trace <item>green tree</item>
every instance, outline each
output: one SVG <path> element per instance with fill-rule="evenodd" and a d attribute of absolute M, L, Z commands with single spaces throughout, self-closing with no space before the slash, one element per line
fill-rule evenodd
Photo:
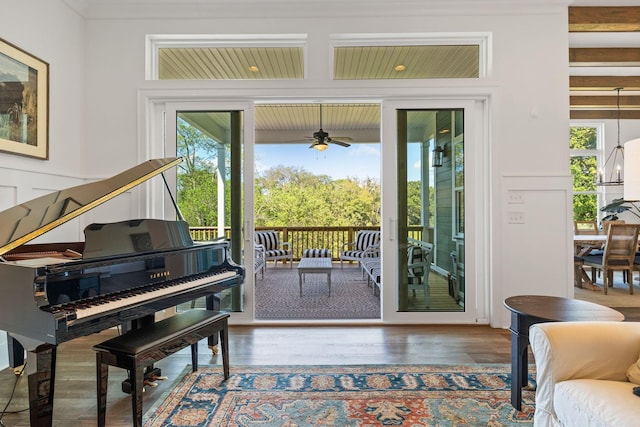
<path fill-rule="evenodd" d="M 315 175 L 299 167 L 277 166 L 257 175 L 255 179 L 255 223 L 258 227 L 281 226 L 380 226 L 381 189 L 379 181 L 371 178 L 364 179 L 350 178 L 334 180 L 326 175 Z M 177 133 L 177 154 L 185 159 L 178 169 L 177 198 L 180 209 L 187 222 L 193 226 L 217 226 L 218 212 L 217 160 L 219 144 L 179 117 Z M 421 222 L 421 203 L 420 182 L 408 182 L 409 223 L 415 225 Z M 225 196 L 225 218 L 230 219 L 229 190 Z M 230 188 L 228 173 L 224 178 L 226 190 Z M 433 191 L 430 191 L 431 209 L 433 213 Z M 224 169 L 229 170 L 228 163 Z"/>
<path fill-rule="evenodd" d="M 180 210 L 187 222 L 192 226 L 217 226 L 217 163 L 218 143 L 179 117 L 177 124 L 177 155 L 183 157 L 183 162 L 178 166 L 177 181 L 177 198 Z M 226 209 L 225 218 L 230 218 L 229 203 L 225 203 Z M 229 195 L 226 194 L 224 198 L 228 200 Z M 228 181 L 228 176 L 223 178 Z"/>
<path fill-rule="evenodd" d="M 325 226 L 358 225 L 364 226 L 379 225 L 380 188 L 376 181 L 369 179 L 361 181 L 353 178 L 334 180 L 325 175 L 314 175 L 301 168 L 278 166 L 257 175 L 255 183 L 255 216 L 256 226 Z"/>
<path fill-rule="evenodd" d="M 597 220 L 597 198 L 595 181 L 597 176 L 597 157 L 593 155 L 585 155 L 583 156 L 572 156 L 570 159 L 570 171 L 573 178 L 573 189 L 575 194 L 573 200 L 574 220 Z M 573 150 L 597 149 L 597 129 L 593 127 L 571 127 L 570 138 L 570 148 Z M 586 194 L 578 194 L 581 192 L 589 192 Z"/>

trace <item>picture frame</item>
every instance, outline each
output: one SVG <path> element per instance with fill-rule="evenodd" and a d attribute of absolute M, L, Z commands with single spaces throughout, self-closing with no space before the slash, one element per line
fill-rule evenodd
<path fill-rule="evenodd" d="M 0 152 L 4 152 L 47 160 L 49 155 L 49 64 L 12 44 L 0 38 Z"/>

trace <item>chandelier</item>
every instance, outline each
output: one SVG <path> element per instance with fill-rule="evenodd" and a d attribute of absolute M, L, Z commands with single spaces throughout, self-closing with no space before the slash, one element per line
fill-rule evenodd
<path fill-rule="evenodd" d="M 622 166 L 624 163 L 624 148 L 621 144 L 620 139 L 620 91 L 624 88 L 614 88 L 617 92 L 617 144 L 608 156 L 603 167 L 599 170 L 598 179 L 596 185 L 601 186 L 616 186 L 623 185 L 624 181 L 622 171 Z M 608 178 L 606 181 L 604 175 L 606 170 L 610 171 Z"/>

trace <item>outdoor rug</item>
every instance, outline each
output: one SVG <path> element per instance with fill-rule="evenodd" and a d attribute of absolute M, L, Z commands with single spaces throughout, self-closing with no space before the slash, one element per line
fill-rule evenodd
<path fill-rule="evenodd" d="M 231 378 L 222 383 L 221 367 L 201 367 L 198 372 L 185 374 L 175 387 L 158 401 L 145 415 L 145 427 L 170 426 L 279 426 L 296 427 L 327 426 L 344 427 L 405 426 L 409 427 L 428 426 L 438 427 L 455 426 L 533 426 L 534 392 L 524 389 L 522 412 L 517 411 L 510 405 L 510 367 L 505 364 L 477 364 L 467 365 L 290 366 L 236 367 L 231 369 Z"/>
<path fill-rule="evenodd" d="M 312 320 L 335 319 L 380 319 L 380 298 L 367 283 L 361 270 L 356 266 L 346 266 L 342 270 L 336 262 L 332 271 L 332 279 L 331 296 L 328 291 L 326 274 L 307 274 L 303 286 L 303 293 L 300 297 L 299 278 L 295 263 L 291 270 L 288 265 L 274 267 L 269 265 L 263 279 L 259 275 L 255 287 L 255 317 L 259 320 Z M 429 310 L 434 311 L 448 311 L 459 312 L 464 310 L 448 293 L 448 284 L 446 279 L 432 272 L 429 279 L 430 283 Z M 422 296 L 418 294 L 418 300 L 423 301 Z"/>
<path fill-rule="evenodd" d="M 375 295 L 363 277 L 361 270 L 357 268 L 333 268 L 331 294 L 329 295 L 326 274 L 307 274 L 303 286 L 303 293 L 300 297 L 299 278 L 295 263 L 292 270 L 288 265 L 275 268 L 269 264 L 263 280 L 259 274 L 255 287 L 255 317 L 259 320 L 294 320 L 317 319 L 380 319 L 380 305 L 379 296 Z"/>

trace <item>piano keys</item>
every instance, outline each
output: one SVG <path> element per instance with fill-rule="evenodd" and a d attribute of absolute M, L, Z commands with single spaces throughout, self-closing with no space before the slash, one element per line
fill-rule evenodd
<path fill-rule="evenodd" d="M 9 225 L 0 234 L 0 330 L 6 331 L 28 351 L 28 362 L 31 426 L 50 426 L 52 422 L 56 348 L 58 344 L 120 325 L 126 328 L 139 322 L 150 322 L 156 312 L 205 296 L 208 309 L 219 309 L 216 298 L 221 291 L 240 285 L 244 280 L 245 269 L 230 259 L 228 241 L 194 243 L 191 239 L 187 222 L 150 219 L 130 220 L 105 224 L 92 224 L 85 228 L 85 242 L 41 244 L 26 244 L 32 239 L 106 201 L 178 163 L 180 159 L 171 158 L 148 161 L 111 178 L 47 195 L 0 213 L 0 223 Z"/>

